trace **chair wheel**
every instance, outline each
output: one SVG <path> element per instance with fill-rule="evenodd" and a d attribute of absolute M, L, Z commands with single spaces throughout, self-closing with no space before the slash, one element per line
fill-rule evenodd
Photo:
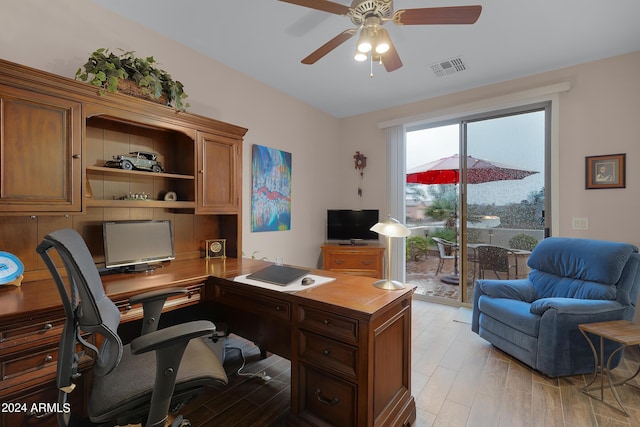
<path fill-rule="evenodd" d="M 180 425 L 180 427 L 191 427 L 192 425 L 189 420 L 187 420 L 185 419 Z"/>

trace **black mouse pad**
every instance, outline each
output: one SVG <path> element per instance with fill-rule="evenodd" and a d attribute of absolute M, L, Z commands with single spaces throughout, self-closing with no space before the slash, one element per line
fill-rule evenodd
<path fill-rule="evenodd" d="M 310 270 L 301 269 L 292 267 L 273 265 L 246 276 L 248 277 L 246 278 L 265 282 L 285 286 L 304 276 L 310 272 Z"/>

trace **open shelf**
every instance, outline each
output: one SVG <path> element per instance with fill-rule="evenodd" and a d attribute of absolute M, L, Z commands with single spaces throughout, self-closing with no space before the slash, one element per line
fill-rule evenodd
<path fill-rule="evenodd" d="M 89 199 L 86 202 L 88 207 L 100 207 L 123 208 L 168 208 L 191 209 L 195 208 L 195 201 L 173 201 L 151 200 L 111 200 Z"/>
<path fill-rule="evenodd" d="M 193 180 L 196 178 L 192 175 L 184 175 L 180 174 L 166 173 L 162 172 L 158 173 L 146 171 L 132 170 L 126 170 L 122 169 L 105 167 L 101 166 L 87 166 L 86 169 L 88 171 L 93 171 L 111 174 L 139 175 L 149 177 L 167 178 L 178 179 Z"/>

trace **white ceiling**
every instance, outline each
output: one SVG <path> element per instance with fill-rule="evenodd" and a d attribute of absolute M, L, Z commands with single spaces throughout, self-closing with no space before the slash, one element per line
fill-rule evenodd
<path fill-rule="evenodd" d="M 341 32 L 353 26 L 348 18 L 273 0 L 92 0 L 111 10 L 179 42 L 336 117 L 346 117 L 585 62 L 640 50 L 640 0 L 395 0 L 395 9 L 482 4 L 483 10 L 475 25 L 399 26 L 389 23 L 385 25 L 404 64 L 402 68 L 391 73 L 374 63 L 374 78 L 369 77 L 370 62 L 358 63 L 353 60 L 356 37 L 346 42 L 313 65 L 302 65 L 300 60 Z M 461 57 L 467 66 L 467 70 L 438 78 L 428 66 L 455 57 Z M 334 2 L 349 5 L 351 0 L 336 0 Z"/>

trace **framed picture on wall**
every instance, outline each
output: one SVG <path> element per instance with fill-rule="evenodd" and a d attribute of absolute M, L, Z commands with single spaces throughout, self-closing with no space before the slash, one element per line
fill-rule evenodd
<path fill-rule="evenodd" d="M 586 189 L 626 188 L 625 180 L 626 168 L 626 154 L 603 155 L 586 157 Z"/>

